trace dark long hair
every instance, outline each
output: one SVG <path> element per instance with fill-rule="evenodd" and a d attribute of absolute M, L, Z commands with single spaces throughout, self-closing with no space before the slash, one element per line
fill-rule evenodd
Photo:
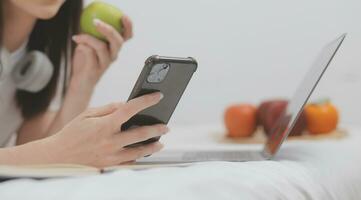
<path fill-rule="evenodd" d="M 34 93 L 18 90 L 16 93 L 16 101 L 22 112 L 23 117 L 27 119 L 31 118 L 46 111 L 56 92 L 58 84 L 60 81 L 64 83 L 63 94 L 64 96 L 67 80 L 67 76 L 69 67 L 68 66 L 71 55 L 74 49 L 74 45 L 71 41 L 71 36 L 79 32 L 79 20 L 83 5 L 82 0 L 66 0 L 58 12 L 56 16 L 48 20 L 38 20 L 29 38 L 27 49 L 28 51 L 37 50 L 44 52 L 51 60 L 54 66 L 54 73 L 48 85 L 42 90 L 40 92 Z M 2 36 L 3 24 L 3 3 L 0 1 L 0 37 Z M 58 80 L 62 69 L 64 76 L 64 80 Z"/>

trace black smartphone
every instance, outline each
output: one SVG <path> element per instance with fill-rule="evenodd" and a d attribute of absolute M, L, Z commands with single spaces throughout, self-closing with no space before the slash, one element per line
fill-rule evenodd
<path fill-rule="evenodd" d="M 155 55 L 150 57 L 146 60 L 145 65 L 132 91 L 128 100 L 147 94 L 157 92 L 161 92 L 164 96 L 162 100 L 159 103 L 140 112 L 134 116 L 121 126 L 122 131 L 133 128 L 146 125 L 163 124 L 167 124 L 169 121 L 174 111 L 194 73 L 197 69 L 197 62 L 194 58 L 188 57 L 189 58 L 167 57 Z M 126 147 L 132 147 L 151 143 L 159 140 L 159 136 L 145 141 L 129 145 Z"/>

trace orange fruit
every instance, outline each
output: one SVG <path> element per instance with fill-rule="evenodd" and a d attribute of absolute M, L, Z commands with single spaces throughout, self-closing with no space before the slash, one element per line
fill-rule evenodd
<path fill-rule="evenodd" d="M 257 126 L 257 108 L 254 106 L 250 104 L 237 104 L 239 105 L 234 105 L 230 106 L 225 110 L 224 119 L 225 125 L 227 129 L 228 133 L 226 134 L 230 137 L 248 137 L 252 135 L 255 131 Z"/>
<path fill-rule="evenodd" d="M 305 111 L 307 123 L 307 130 L 312 134 L 323 134 L 328 133 L 336 129 L 337 127 L 338 122 L 339 118 L 339 114 L 337 108 L 332 104 L 328 101 L 325 102 L 308 104 L 305 108 Z"/>

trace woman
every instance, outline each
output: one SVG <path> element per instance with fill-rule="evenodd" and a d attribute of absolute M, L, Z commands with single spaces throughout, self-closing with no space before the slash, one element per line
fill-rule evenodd
<path fill-rule="evenodd" d="M 116 58 L 118 53 L 124 42 L 132 37 L 132 24 L 128 17 L 124 16 L 122 20 L 125 30 L 121 35 L 115 29 L 99 20 L 94 21 L 98 31 L 107 38 L 107 44 L 87 34 L 78 34 L 79 18 L 82 8 L 82 0 L 1 0 L 0 5 L 0 34 L 2 51 L 7 52 L 9 61 L 4 68 L 10 68 L 28 52 L 32 50 L 38 50 L 46 54 L 50 59 L 54 67 L 53 75 L 45 88 L 35 93 L 18 89 L 8 73 L 4 79 L 0 81 L 0 146 L 4 146 L 12 133 L 18 132 L 17 146 L 6 148 L 0 148 L 0 164 L 20 164 L 71 163 L 91 165 L 101 167 L 128 162 L 153 153 L 161 149 L 162 145 L 157 143 L 135 148 L 122 148 L 130 144 L 165 134 L 169 129 L 164 125 L 146 126 L 130 130 L 125 133 L 119 133 L 120 125 L 139 111 L 155 104 L 162 98 L 162 94 L 158 93 L 147 95 L 125 103 L 117 103 L 98 108 L 86 110 L 94 88 L 103 73 Z M 49 111 L 49 104 L 54 105 L 54 97 L 59 85 L 67 85 L 61 89 L 62 102 L 54 111 Z M 66 70 L 71 68 L 71 74 Z"/>

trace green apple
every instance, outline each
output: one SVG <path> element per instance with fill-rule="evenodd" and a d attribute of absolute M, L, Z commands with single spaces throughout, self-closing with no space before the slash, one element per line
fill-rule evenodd
<path fill-rule="evenodd" d="M 80 24 L 82 31 L 93 36 L 97 38 L 105 41 L 106 39 L 102 34 L 97 31 L 94 23 L 94 19 L 98 19 L 112 26 L 113 27 L 120 33 L 123 31 L 123 27 L 121 19 L 123 15 L 122 11 L 112 5 L 109 4 L 104 2 L 99 1 L 95 1 L 87 6 L 83 11 L 81 16 L 80 23 Z"/>

